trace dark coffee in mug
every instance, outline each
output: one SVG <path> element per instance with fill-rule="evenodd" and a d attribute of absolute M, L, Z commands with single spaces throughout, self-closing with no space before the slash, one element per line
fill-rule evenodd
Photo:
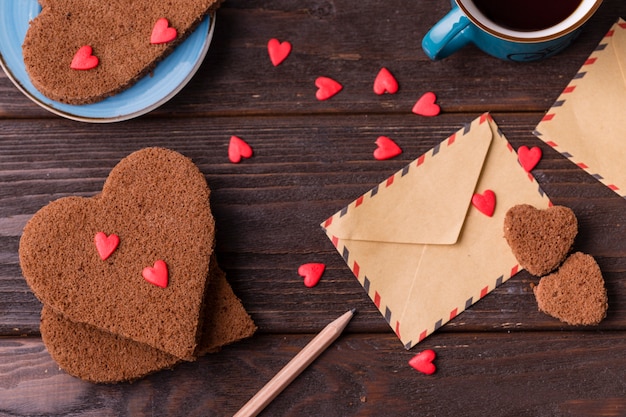
<path fill-rule="evenodd" d="M 488 18 L 495 23 L 501 26 L 512 30 L 521 31 L 535 31 L 545 29 L 553 26 L 564 20 L 573 13 L 583 0 L 472 0 L 477 8 Z"/>

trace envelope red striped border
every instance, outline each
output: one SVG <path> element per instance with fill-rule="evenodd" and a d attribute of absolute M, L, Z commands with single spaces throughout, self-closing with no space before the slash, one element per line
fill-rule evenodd
<path fill-rule="evenodd" d="M 395 316 L 394 312 L 385 303 L 378 291 L 371 284 L 370 279 L 362 272 L 357 260 L 351 257 L 349 249 L 341 243 L 339 238 L 335 236 L 329 236 L 333 245 L 341 255 L 347 265 L 398 337 L 401 335 L 401 323 Z M 419 168 L 427 158 L 433 158 L 437 156 L 442 146 L 452 146 L 458 138 L 456 132 L 430 150 L 383 181 L 332 216 L 325 220 L 322 224 L 322 229 L 328 234 L 326 229 L 331 225 L 335 217 L 341 218 L 347 214 L 349 210 L 357 209 L 368 198 L 374 198 L 378 193 L 381 187 L 392 187 L 397 176 L 401 177 L 407 175 L 411 169 Z M 431 326 L 432 332 L 427 328 L 420 333 L 417 341 L 411 340 L 404 345 L 406 349 L 410 349 L 449 321 L 468 308 L 498 286 L 520 271 L 520 265 L 512 265 L 508 273 L 495 278 L 492 285 L 482 288 L 478 298 L 471 297 L 466 300 L 464 305 L 454 307 L 450 312 L 448 317 L 442 317 Z M 484 113 L 479 120 L 479 124 L 492 120 L 490 113 Z M 462 136 L 467 135 L 470 131 L 472 124 L 466 124 L 462 131 Z M 515 152 L 510 143 L 506 141 L 507 149 L 511 152 Z M 542 196 L 546 195 L 537 183 L 537 191 Z M 528 177 L 531 182 L 537 182 L 529 172 Z M 498 135 L 504 136 L 498 127 Z"/>
<path fill-rule="evenodd" d="M 568 86 L 563 90 L 561 94 L 542 119 L 540 123 L 553 121 L 558 117 L 557 110 L 564 105 L 569 97 L 576 92 L 576 82 L 582 79 L 586 76 L 588 68 L 596 63 L 603 56 L 599 53 L 606 49 L 610 40 L 615 34 L 615 29 L 611 28 L 606 34 L 601 42 L 600 42 L 591 55 L 583 64 Z M 625 194 L 617 185 L 607 182 L 601 174 L 596 172 L 591 171 L 588 165 L 584 161 L 578 160 L 576 156 L 565 150 L 562 150 L 556 142 L 552 141 L 543 141 L 547 144 L 581 168 L 586 171 L 592 176 L 622 197 L 626 198 Z M 626 23 L 619 23 L 615 26 L 621 30 L 626 30 Z M 534 130 L 533 135 L 541 138 L 542 134 L 539 130 Z"/>

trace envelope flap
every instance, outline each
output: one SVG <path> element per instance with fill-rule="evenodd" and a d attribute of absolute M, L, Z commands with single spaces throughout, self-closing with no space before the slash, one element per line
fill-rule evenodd
<path fill-rule="evenodd" d="M 385 242 L 424 244 L 454 244 L 458 239 L 460 233 L 492 141 L 492 132 L 488 123 L 477 121 L 456 133 L 343 209 L 323 224 L 328 233 L 343 239 Z"/>
<path fill-rule="evenodd" d="M 622 122 L 626 105 L 626 22 L 620 18 L 611 28 L 592 52 L 537 126 L 535 132 L 540 139 L 622 197 L 626 197 L 626 169 L 624 163 L 626 159 L 626 123 Z"/>

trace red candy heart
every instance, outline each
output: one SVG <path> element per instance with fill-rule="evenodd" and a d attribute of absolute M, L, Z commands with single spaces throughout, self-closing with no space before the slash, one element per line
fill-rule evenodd
<path fill-rule="evenodd" d="M 165 18 L 159 18 L 154 25 L 153 28 L 150 39 L 150 44 L 161 44 L 170 42 L 177 38 L 177 30 L 174 28 L 169 26 L 169 21 Z"/>
<path fill-rule="evenodd" d="M 242 158 L 250 158 L 253 153 L 252 148 L 245 141 L 240 138 L 236 136 L 231 136 L 228 151 L 229 160 L 233 163 L 239 163 Z"/>
<path fill-rule="evenodd" d="M 539 162 L 542 156 L 542 152 L 540 148 L 536 146 L 529 149 L 527 146 L 521 146 L 518 150 L 518 159 L 520 163 L 526 172 L 530 172 Z"/>
<path fill-rule="evenodd" d="M 496 198 L 495 193 L 491 190 L 487 189 L 481 194 L 477 193 L 473 195 L 472 200 L 472 204 L 481 212 L 490 218 L 492 216 L 495 210 Z"/>
<path fill-rule="evenodd" d="M 98 232 L 94 238 L 94 242 L 99 255 L 102 260 L 106 260 L 115 251 L 119 244 L 120 240 L 116 234 L 112 234 L 108 236 L 103 232 Z"/>
<path fill-rule="evenodd" d="M 321 101 L 326 100 L 332 97 L 342 90 L 343 86 L 336 81 L 330 78 L 321 76 L 315 80 L 315 84 L 318 89 L 316 93 L 316 98 Z"/>
<path fill-rule="evenodd" d="M 413 113 L 419 115 L 430 117 L 438 115 L 440 112 L 440 106 L 436 104 L 436 95 L 432 92 L 427 92 L 419 98 L 413 107 L 412 110 Z"/>
<path fill-rule="evenodd" d="M 415 369 L 427 375 L 431 375 L 436 371 L 436 367 L 433 362 L 436 357 L 436 354 L 433 350 L 429 349 L 421 352 L 415 356 L 409 361 L 409 365 Z"/>
<path fill-rule="evenodd" d="M 142 275 L 145 280 L 153 284 L 162 288 L 166 288 L 168 284 L 168 270 L 167 266 L 165 262 L 161 260 L 157 260 L 152 267 L 145 267 L 142 272 Z"/>
<path fill-rule="evenodd" d="M 79 49 L 74 56 L 70 65 L 71 68 L 75 70 L 89 70 L 95 68 L 99 63 L 98 57 L 93 55 L 93 51 L 91 46 L 86 45 L 79 48 Z"/>
<path fill-rule="evenodd" d="M 386 92 L 390 94 L 395 94 L 398 90 L 398 83 L 396 79 L 390 72 L 387 68 L 383 67 L 379 72 L 374 81 L 373 89 L 376 94 L 381 95 Z"/>
<path fill-rule="evenodd" d="M 374 158 L 378 160 L 384 160 L 392 158 L 402 153 L 402 149 L 391 139 L 385 136 L 381 136 L 377 138 L 375 143 L 379 146 L 374 152 Z"/>
<path fill-rule="evenodd" d="M 287 58 L 291 51 L 292 47 L 291 43 L 287 41 L 281 42 L 277 39 L 273 38 L 268 41 L 267 47 L 269 56 L 271 61 L 274 66 L 277 66 L 283 62 Z"/>
<path fill-rule="evenodd" d="M 325 269 L 325 264 L 321 263 L 309 263 L 303 264 L 298 268 L 298 274 L 304 278 L 304 285 L 309 288 L 313 287 L 317 285 Z"/>

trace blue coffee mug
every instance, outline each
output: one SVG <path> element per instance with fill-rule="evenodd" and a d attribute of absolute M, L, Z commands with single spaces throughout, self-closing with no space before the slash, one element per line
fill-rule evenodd
<path fill-rule="evenodd" d="M 422 46 L 427 56 L 433 60 L 443 59 L 469 44 L 473 44 L 486 53 L 498 58 L 509 61 L 522 62 L 534 61 L 554 55 L 569 46 L 579 33 L 583 25 L 595 12 L 603 0 L 583 0 L 573 13 L 559 23 L 545 29 L 530 31 L 514 30 L 500 25 L 492 21 L 481 12 L 472 0 L 453 0 L 451 11 L 431 28 L 422 41 Z"/>

